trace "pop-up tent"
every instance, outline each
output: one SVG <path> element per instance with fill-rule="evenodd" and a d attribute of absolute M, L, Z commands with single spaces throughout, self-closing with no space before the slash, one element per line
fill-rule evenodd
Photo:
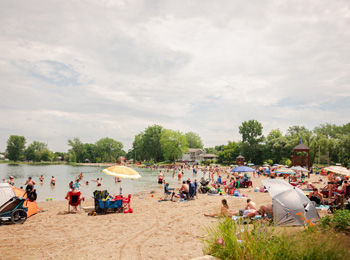
<path fill-rule="evenodd" d="M 7 201 L 13 197 L 17 196 L 18 197 L 22 197 L 27 198 L 25 191 L 18 188 L 12 186 L 7 183 L 0 183 L 0 206 L 7 202 Z M 35 201 L 33 202 L 32 202 L 28 200 L 24 202 L 23 206 L 28 208 L 27 215 L 29 217 L 37 213 L 38 213 L 38 209 L 37 205 Z"/>
<path fill-rule="evenodd" d="M 280 226 L 285 226 L 304 225 L 305 222 L 300 215 L 296 214 L 300 212 L 307 219 L 314 223 L 320 220 L 318 213 L 315 207 L 311 201 L 307 198 L 303 192 L 299 189 L 282 180 L 276 179 L 269 179 L 265 180 L 261 180 L 272 198 L 273 206 L 274 224 Z"/>

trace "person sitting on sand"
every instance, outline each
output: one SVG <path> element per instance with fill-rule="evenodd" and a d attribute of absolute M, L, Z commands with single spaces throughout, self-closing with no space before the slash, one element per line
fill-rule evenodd
<path fill-rule="evenodd" d="M 232 216 L 237 214 L 237 212 L 230 210 L 226 199 L 222 199 L 222 204 L 219 215 L 215 213 L 213 214 L 204 214 L 204 216 L 213 217 L 232 217 Z"/>
<path fill-rule="evenodd" d="M 252 209 L 257 210 L 257 206 L 256 205 L 251 199 L 247 199 L 247 204 L 245 208 L 245 210 Z"/>
<path fill-rule="evenodd" d="M 77 190 L 73 188 L 71 191 L 67 192 L 65 199 L 69 201 L 72 194 L 72 193 L 77 191 Z M 79 192 L 79 196 L 78 200 L 81 201 L 81 200 L 85 200 L 85 197 L 82 198 L 81 196 L 81 192 L 79 191 L 78 191 Z M 77 205 L 76 207 L 75 205 L 73 209 L 76 211 L 78 211 Z"/>
<path fill-rule="evenodd" d="M 182 185 L 179 190 L 181 197 L 186 197 L 186 199 L 189 193 L 189 186 L 186 181 L 183 181 Z"/>
<path fill-rule="evenodd" d="M 271 205 L 267 205 L 269 206 L 261 206 L 260 209 L 260 214 L 263 218 L 266 213 L 266 217 L 271 218 L 273 217 L 273 206 Z"/>
<path fill-rule="evenodd" d="M 323 199 L 323 195 L 320 193 L 319 193 L 317 188 L 313 188 L 313 191 L 309 194 L 308 199 L 309 197 L 310 201 L 314 201 L 317 205 L 321 204 L 321 201 L 323 205 L 325 205 Z"/>

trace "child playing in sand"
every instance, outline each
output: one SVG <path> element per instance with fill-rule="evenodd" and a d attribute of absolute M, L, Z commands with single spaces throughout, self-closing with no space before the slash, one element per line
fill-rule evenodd
<path fill-rule="evenodd" d="M 215 214 L 204 214 L 204 216 L 213 217 L 222 217 L 220 216 L 227 217 L 232 217 L 233 215 L 237 215 L 237 212 L 230 210 L 226 199 L 222 199 L 222 204 L 221 209 L 219 214 L 213 213 Z"/>

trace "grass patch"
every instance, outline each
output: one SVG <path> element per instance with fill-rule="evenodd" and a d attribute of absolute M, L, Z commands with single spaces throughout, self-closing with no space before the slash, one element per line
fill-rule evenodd
<path fill-rule="evenodd" d="M 274 259 L 279 260 L 283 259 L 304 260 L 318 259 L 322 260 L 345 259 L 348 255 L 349 251 L 346 239 L 344 239 L 344 234 L 337 233 L 332 230 L 325 231 L 316 227 L 310 227 L 306 230 L 297 228 L 293 232 L 291 228 L 277 228 L 269 226 L 262 222 L 258 222 L 252 225 L 241 225 L 228 218 L 223 218 L 211 227 L 206 228 L 208 235 L 204 240 L 204 245 L 203 250 L 205 254 L 209 254 L 220 259 Z"/>

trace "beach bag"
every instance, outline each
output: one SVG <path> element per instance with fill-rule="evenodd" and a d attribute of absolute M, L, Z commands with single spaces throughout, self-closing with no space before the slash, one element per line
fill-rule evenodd
<path fill-rule="evenodd" d="M 35 202 L 37 198 L 37 194 L 35 189 L 33 189 L 33 190 L 29 192 L 27 196 L 29 200 L 33 202 L 34 200 Z"/>

